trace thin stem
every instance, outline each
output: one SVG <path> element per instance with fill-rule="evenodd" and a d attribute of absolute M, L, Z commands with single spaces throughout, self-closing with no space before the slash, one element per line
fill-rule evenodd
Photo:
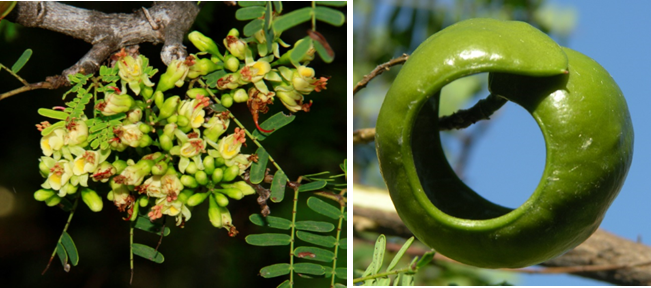
<path fill-rule="evenodd" d="M 71 222 L 73 216 L 76 210 L 78 203 L 80 193 L 78 193 L 77 197 L 76 197 L 71 210 L 69 216 L 62 232 L 57 242 L 57 246 L 60 243 L 64 234 L 67 230 L 68 229 Z M 55 256 L 57 251 L 57 247 L 55 245 L 55 248 L 48 263 L 46 267 L 42 273 L 43 276 L 46 271 L 47 271 L 51 264 Z"/>
<path fill-rule="evenodd" d="M 296 187 L 294 189 L 294 193 L 292 213 L 292 220 L 290 246 L 290 266 L 292 270 L 289 275 L 290 275 L 289 283 L 289 287 L 293 287 L 293 278 L 294 270 L 293 272 L 294 256 L 294 251 L 295 235 L 296 229 L 295 227 L 297 211 L 297 206 L 299 194 L 299 189 L 300 188 Z M 300 178 L 299 181 L 297 182 L 300 182 Z"/>
<path fill-rule="evenodd" d="M 312 13 L 312 31 L 316 31 L 316 17 L 315 13 Z M 312 1 L 312 6 L 313 12 L 316 7 L 316 1 Z"/>
<path fill-rule="evenodd" d="M 336 238 L 334 250 L 334 257 L 332 269 L 331 286 L 329 287 L 334 288 L 335 286 L 335 281 L 337 260 L 338 250 L 340 245 L 339 244 L 341 234 L 341 230 L 343 222 L 343 216 L 345 212 L 345 207 L 344 205 L 340 205 L 341 216 L 340 216 L 337 228 Z"/>
<path fill-rule="evenodd" d="M 134 269 L 133 250 L 133 243 L 134 229 L 133 224 L 130 229 L 130 268 L 131 272 L 130 279 L 130 286 L 132 283 L 134 273 Z M 131 222 L 134 223 L 136 222 Z"/>
<path fill-rule="evenodd" d="M 401 64 L 405 63 L 408 59 L 410 55 L 404 54 L 402 56 L 398 57 L 378 66 L 369 74 L 364 76 L 363 79 L 358 82 L 353 89 L 353 95 L 355 95 L 358 91 L 362 89 L 374 78 L 378 76 L 384 72 L 389 70 L 390 67 Z"/>
<path fill-rule="evenodd" d="M 6 70 L 8 72 L 13 76 L 23 83 L 23 85 L 28 86 L 30 86 L 30 84 L 25 80 L 21 77 L 12 71 L 12 70 L 1 64 L 0 63 L 0 68 L 2 68 Z"/>

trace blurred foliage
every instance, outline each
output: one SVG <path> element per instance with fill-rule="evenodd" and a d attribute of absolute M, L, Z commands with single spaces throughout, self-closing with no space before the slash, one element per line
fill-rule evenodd
<path fill-rule="evenodd" d="M 377 66 L 405 53 L 410 54 L 429 36 L 446 27 L 459 21 L 471 18 L 484 17 L 506 20 L 515 20 L 527 22 L 548 34 L 561 45 L 565 46 L 575 27 L 577 19 L 577 11 L 572 7 L 563 7 L 547 3 L 543 0 L 443 0 L 439 1 L 419 0 L 392 0 L 388 1 L 354 0 L 354 10 L 355 24 L 353 28 L 354 73 L 353 78 L 355 84 Z M 353 130 L 374 127 L 384 96 L 401 67 L 395 66 L 371 81 L 367 87 L 354 96 Z M 482 98 L 488 96 L 486 74 L 480 74 L 456 80 L 442 90 L 441 107 L 440 115 L 448 115 L 460 109 L 469 108 Z M 454 264 L 437 264 L 437 271 L 427 271 L 417 274 L 417 285 L 448 285 L 452 283 L 460 285 L 471 285 L 498 284 L 501 280 L 477 281 L 480 277 L 476 270 L 461 268 Z M 379 187 L 385 187 L 379 171 L 374 143 L 354 145 L 353 157 L 354 182 Z M 464 157 L 463 142 L 471 136 L 476 141 L 486 125 L 474 125 L 463 131 L 442 132 L 442 141 L 452 167 L 462 167 Z M 355 268 L 360 269 L 369 263 L 372 252 L 359 252 L 366 247 L 355 245 Z M 500 117 L 498 112 L 491 117 Z"/>

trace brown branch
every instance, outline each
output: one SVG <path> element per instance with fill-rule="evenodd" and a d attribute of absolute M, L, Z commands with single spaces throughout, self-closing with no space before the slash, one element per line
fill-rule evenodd
<path fill-rule="evenodd" d="M 567 273 L 619 285 L 651 285 L 651 247 L 646 245 L 622 238 L 600 229 L 595 232 L 590 238 L 580 245 L 563 255 L 540 264 L 539 265 L 554 268 L 530 269 L 508 269 L 512 271 L 526 273 L 548 274 L 557 273 Z M 387 211 L 354 205 L 353 210 L 353 221 L 355 231 L 363 230 L 370 231 L 407 238 L 413 236 L 411 232 L 404 225 L 396 213 Z"/>
<path fill-rule="evenodd" d="M 374 141 L 375 132 L 375 128 L 367 128 L 365 129 L 360 129 L 356 131 L 354 131 L 353 139 L 353 143 L 356 144 L 365 144 Z"/>
<path fill-rule="evenodd" d="M 402 56 L 398 57 L 378 66 L 369 74 L 364 76 L 362 80 L 357 83 L 353 89 L 353 95 L 355 95 L 358 91 L 362 89 L 374 78 L 378 76 L 384 72 L 389 70 L 389 68 L 393 66 L 398 65 L 405 63 L 408 59 L 410 55 L 404 54 Z"/>
<path fill-rule="evenodd" d="M 54 89 L 69 84 L 67 76 L 80 72 L 85 74 L 94 73 L 99 69 L 101 63 L 114 52 L 122 48 L 148 42 L 155 44 L 164 43 L 162 48 L 161 57 L 164 63 L 168 64 L 174 59 L 184 59 L 187 53 L 181 41 L 193 23 L 200 9 L 196 2 L 155 2 L 150 9 L 137 10 L 132 13 L 107 13 L 79 8 L 56 2 L 21 2 L 17 3 L 16 8 L 4 19 L 29 27 L 43 28 L 80 39 L 93 45 L 90 51 L 75 64 L 62 72 L 61 77 L 52 77 L 47 80 Z"/>

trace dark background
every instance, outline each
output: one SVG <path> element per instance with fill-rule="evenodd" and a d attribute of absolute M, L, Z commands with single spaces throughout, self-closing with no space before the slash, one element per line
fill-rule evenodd
<path fill-rule="evenodd" d="M 122 215 L 106 200 L 102 212 L 94 213 L 81 203 L 68 230 L 75 242 L 80 256 L 79 264 L 67 273 L 63 271 L 59 259 L 55 258 L 49 270 L 41 276 L 68 217 L 68 213 L 33 199 L 33 194 L 44 180 L 38 173 L 38 160 L 42 153 L 39 145 L 40 135 L 34 125 L 47 119 L 37 114 L 37 108 L 63 105 L 61 97 L 67 89 L 39 90 L 23 93 L 0 101 L 0 203 L 10 207 L 10 212 L 0 217 L 0 287 L 125 287 L 129 285 L 129 223 L 121 220 Z M 192 218 L 183 229 L 171 226 L 172 233 L 163 239 L 160 251 L 165 257 L 164 264 L 156 264 L 140 257 L 134 256 L 135 273 L 132 287 L 275 287 L 288 277 L 265 279 L 258 275 L 259 269 L 270 264 L 288 262 L 289 247 L 257 247 L 246 244 L 244 237 L 251 233 L 271 232 L 253 225 L 248 220 L 248 215 L 260 212 L 254 196 L 231 202 L 229 209 L 240 234 L 233 238 L 229 237 L 224 229 L 215 229 L 208 221 L 205 203 L 192 210 Z M 300 112 L 292 124 L 269 137 L 262 143 L 292 180 L 301 175 L 324 171 L 339 172 L 339 165 L 346 156 L 346 26 L 336 27 L 317 21 L 317 28 L 329 41 L 336 54 L 334 63 L 325 64 L 318 57 L 310 64 L 318 76 L 331 76 L 326 91 L 309 95 L 306 100 L 315 100 L 310 113 Z M 18 37 L 10 41 L 0 34 L 0 62 L 10 68 L 26 48 L 33 49 L 33 57 L 18 74 L 31 83 L 42 81 L 48 76 L 56 75 L 77 62 L 92 46 L 80 40 L 42 29 L 18 27 Z M 224 52 L 221 41 L 232 27 L 242 30 L 246 22 L 234 20 L 236 7 L 229 7 L 220 2 L 206 2 L 193 28 L 213 38 Z M 67 4 L 109 13 L 116 12 L 129 13 L 135 9 L 152 6 L 150 2 L 75 2 Z M 140 44 L 140 52 L 150 58 L 151 65 L 165 71 L 159 56 L 161 45 Z M 284 32 L 281 39 L 290 44 L 305 36 L 310 26 L 309 22 Z M 283 203 L 271 205 L 272 215 L 290 217 L 292 193 L 288 192 Z M 4 70 L 0 74 L 0 94 L 19 87 L 21 83 Z M 136 229 L 134 241 L 155 247 L 160 237 Z M 309 210 L 303 203 L 309 195 L 301 194 L 299 217 L 328 220 Z M 252 127 L 251 116 L 243 104 L 232 112 L 248 127 Z M 278 100 L 269 113 L 260 117 L 262 121 L 279 111 L 287 111 Z M 310 4 L 283 2 L 285 13 Z M 189 53 L 197 52 L 186 38 Z M 339 258 L 345 264 L 345 249 Z M 108 190 L 99 192 L 103 197 Z M 173 218 L 166 222 L 173 225 Z"/>

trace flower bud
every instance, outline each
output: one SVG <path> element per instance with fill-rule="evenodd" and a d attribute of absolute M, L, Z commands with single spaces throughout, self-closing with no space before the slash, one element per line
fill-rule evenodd
<path fill-rule="evenodd" d="M 239 167 L 236 165 L 232 166 L 231 166 L 225 169 L 222 180 L 225 182 L 230 182 L 232 181 L 239 175 L 240 171 Z"/>
<path fill-rule="evenodd" d="M 72 183 L 68 183 L 62 187 L 60 191 L 60 192 L 63 191 L 62 195 L 64 192 L 66 195 L 70 195 L 76 193 L 78 188 L 79 187 L 71 184 Z"/>
<path fill-rule="evenodd" d="M 222 225 L 229 230 L 232 225 L 232 218 L 230 212 L 226 207 L 222 207 L 220 206 L 219 208 L 222 219 Z M 229 231 L 229 235 L 233 236 Z"/>
<path fill-rule="evenodd" d="M 214 193 L 214 196 L 217 204 L 221 207 L 225 207 L 229 204 L 229 200 L 228 199 L 224 194 L 220 193 Z"/>
<path fill-rule="evenodd" d="M 152 171 L 151 172 L 153 175 L 160 176 L 165 174 L 168 168 L 168 166 L 167 162 L 163 161 L 159 161 L 152 167 Z M 162 135 L 160 136 L 164 136 L 166 135 Z"/>
<path fill-rule="evenodd" d="M 237 89 L 233 94 L 233 98 L 234 102 L 239 103 L 243 103 L 247 101 L 248 99 L 248 93 L 244 90 L 246 89 Z"/>
<path fill-rule="evenodd" d="M 256 193 L 254 189 L 248 184 L 244 181 L 237 181 L 237 182 L 226 184 L 222 184 L 220 185 L 224 188 L 233 188 L 238 189 L 245 195 L 251 195 Z"/>
<path fill-rule="evenodd" d="M 222 54 L 220 53 L 216 44 L 212 39 L 208 37 L 197 31 L 192 32 L 187 35 L 189 39 L 197 49 L 203 52 L 207 52 L 220 58 L 223 58 Z"/>
<path fill-rule="evenodd" d="M 180 179 L 180 180 L 183 185 L 184 186 L 190 188 L 197 188 L 198 186 L 198 184 L 195 178 L 189 175 L 182 175 Z"/>
<path fill-rule="evenodd" d="M 200 76 L 206 75 L 216 70 L 223 68 L 223 64 L 216 64 L 209 59 L 203 58 L 195 62 L 195 64 L 190 67 L 187 77 L 191 79 L 196 78 Z"/>
<path fill-rule="evenodd" d="M 304 96 L 293 88 L 292 86 L 282 84 L 275 87 L 276 94 L 286 108 L 292 112 L 295 112 L 303 110 L 303 104 Z"/>
<path fill-rule="evenodd" d="M 232 94 L 223 94 L 221 100 L 221 105 L 227 108 L 229 108 L 231 107 L 233 103 L 233 99 L 231 95 Z"/>
<path fill-rule="evenodd" d="M 139 142 L 138 147 L 143 148 L 150 146 L 153 142 L 153 139 L 148 135 L 146 134 L 142 136 L 140 141 Z"/>
<path fill-rule="evenodd" d="M 44 201 L 52 197 L 55 193 L 53 190 L 49 189 L 38 189 L 34 194 L 34 199 L 38 201 Z"/>
<path fill-rule="evenodd" d="M 116 174 L 120 174 L 128 165 L 124 160 L 117 159 L 119 160 L 117 160 L 113 162 L 113 168 L 114 166 L 116 170 Z"/>
<path fill-rule="evenodd" d="M 185 78 L 189 72 L 189 68 L 187 64 L 186 66 L 185 60 L 181 60 L 175 59 L 169 64 L 165 73 L 161 75 L 157 86 L 156 91 L 164 92 L 172 88 L 176 85 L 177 87 L 181 87 Z"/>
<path fill-rule="evenodd" d="M 179 96 L 173 96 L 167 99 L 166 99 L 162 106 L 163 107 L 159 107 L 160 110 L 158 120 L 166 119 L 167 118 L 171 116 L 176 112 L 181 100 Z"/>
<path fill-rule="evenodd" d="M 84 187 L 81 191 L 81 195 L 82 199 L 86 205 L 90 208 L 90 210 L 94 212 L 98 212 L 102 210 L 103 206 L 103 204 L 102 200 L 96 192 L 88 188 Z"/>
<path fill-rule="evenodd" d="M 57 205 L 61 202 L 62 198 L 55 194 L 49 198 L 45 200 L 44 200 L 47 206 L 52 207 Z"/>
<path fill-rule="evenodd" d="M 214 227 L 219 228 L 223 227 L 222 223 L 221 212 L 213 194 L 210 195 L 208 213 L 209 219 L 211 223 Z"/>
<path fill-rule="evenodd" d="M 175 134 L 174 134 L 177 127 L 178 127 L 177 124 L 171 123 L 169 123 L 164 126 L 163 134 L 169 136 L 171 140 L 174 140 L 175 136 Z"/>
<path fill-rule="evenodd" d="M 132 209 L 131 214 L 129 220 L 133 222 L 136 221 L 136 220 L 139 215 L 138 216 L 139 210 L 139 205 L 133 205 L 133 211 Z"/>
<path fill-rule="evenodd" d="M 204 171 L 200 170 L 196 172 L 194 176 L 197 181 L 198 184 L 203 186 L 208 184 L 208 176 L 206 172 Z"/>
<path fill-rule="evenodd" d="M 214 142 L 216 142 L 219 137 L 225 132 L 229 125 L 231 119 L 227 118 L 224 120 L 219 117 L 211 117 L 208 122 L 203 125 L 204 129 L 204 138 L 208 139 Z"/>
<path fill-rule="evenodd" d="M 144 196 L 140 196 L 138 200 L 138 203 L 140 207 L 147 207 L 145 206 L 149 205 L 149 198 L 147 196 L 143 195 Z"/>
<path fill-rule="evenodd" d="M 186 203 L 186 205 L 191 206 L 196 206 L 200 204 L 208 197 L 210 193 L 196 193 L 191 196 L 188 199 Z"/>
<path fill-rule="evenodd" d="M 214 157 L 207 155 L 209 156 L 205 156 L 202 162 L 204 166 L 204 170 L 208 175 L 212 175 L 212 174 L 215 169 L 214 161 Z"/>
<path fill-rule="evenodd" d="M 206 97 L 209 97 L 209 94 L 207 90 L 203 88 L 193 88 L 186 91 L 187 96 L 193 99 L 197 98 L 198 94 L 199 95 Z"/>
<path fill-rule="evenodd" d="M 240 62 L 238 58 L 232 55 L 228 55 L 225 57 L 224 66 L 228 71 L 235 72 L 239 70 Z"/>
<path fill-rule="evenodd" d="M 215 168 L 211 176 L 212 182 L 216 184 L 217 183 L 221 182 L 223 178 L 224 172 L 221 168 Z"/>
<path fill-rule="evenodd" d="M 236 188 L 226 188 L 222 189 L 216 189 L 216 191 L 217 191 L 224 194 L 233 199 L 238 200 L 242 199 L 244 196 L 243 192 L 240 190 Z M 222 186 L 224 185 L 222 184 L 221 184 Z"/>
<path fill-rule="evenodd" d="M 105 92 L 105 101 L 97 105 L 96 107 L 103 115 L 108 116 L 114 115 L 120 113 L 129 111 L 133 106 L 135 102 L 132 97 L 127 94 L 117 94 L 110 92 Z"/>
<path fill-rule="evenodd" d="M 181 203 L 186 204 L 188 199 L 194 194 L 194 191 L 190 189 L 185 189 L 181 191 L 178 196 L 178 199 Z"/>
<path fill-rule="evenodd" d="M 220 90 L 224 90 L 228 89 L 231 90 L 236 88 L 240 86 L 241 76 L 239 73 L 230 73 L 226 75 L 217 80 L 217 84 L 216 87 Z"/>
<path fill-rule="evenodd" d="M 123 179 L 122 180 L 122 184 L 128 185 L 132 185 L 137 186 L 141 184 L 145 176 L 149 175 L 154 164 L 153 160 L 143 159 L 137 163 L 129 166 L 124 169 L 120 175 Z"/>
<path fill-rule="evenodd" d="M 198 170 L 197 166 L 195 162 L 189 162 L 189 163 L 185 170 L 185 173 L 192 175 L 194 175 Z"/>
<path fill-rule="evenodd" d="M 142 119 L 143 111 L 141 108 L 137 107 L 127 111 L 127 118 L 129 122 L 134 123 L 138 122 Z"/>
<path fill-rule="evenodd" d="M 224 44 L 230 53 L 234 56 L 241 60 L 245 60 L 246 51 L 248 48 L 248 46 L 246 42 L 240 39 L 236 36 L 233 36 L 229 35 L 223 40 Z"/>

